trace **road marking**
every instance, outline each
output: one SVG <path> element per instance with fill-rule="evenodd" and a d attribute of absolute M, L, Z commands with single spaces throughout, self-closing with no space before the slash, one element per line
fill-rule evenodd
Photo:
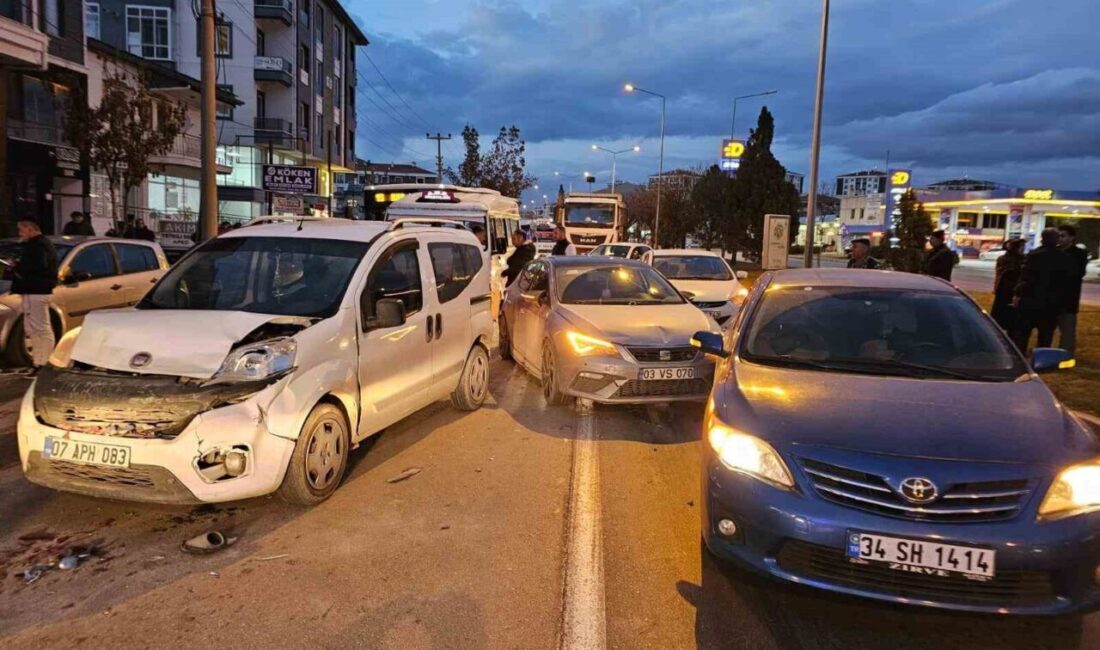
<path fill-rule="evenodd" d="M 568 518 L 561 640 L 561 650 L 602 650 L 605 646 L 604 584 L 598 451 L 591 403 L 578 399 Z"/>
<path fill-rule="evenodd" d="M 1080 411 L 1073 411 L 1074 414 L 1079 418 L 1086 421 L 1095 426 L 1100 427 L 1100 418 L 1097 418 L 1087 413 Z"/>

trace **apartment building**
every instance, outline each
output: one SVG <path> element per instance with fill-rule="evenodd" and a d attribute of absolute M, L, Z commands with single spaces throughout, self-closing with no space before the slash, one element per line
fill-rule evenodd
<path fill-rule="evenodd" d="M 236 107 L 223 104 L 218 113 L 219 220 L 239 223 L 268 212 L 275 197 L 262 189 L 262 166 L 267 163 L 302 165 L 318 168 L 319 185 L 317 194 L 304 197 L 306 205 L 315 212 L 327 213 L 333 192 L 333 173 L 350 171 L 355 160 L 355 130 L 356 48 L 368 45 L 368 40 L 337 0 L 223 0 L 217 4 L 215 48 L 218 88 L 242 100 Z M 101 39 L 116 47 L 193 77 L 201 77 L 200 24 L 190 0 L 98 0 L 86 2 L 89 25 L 94 23 Z"/>
<path fill-rule="evenodd" d="M 0 236 L 12 236 L 20 218 L 36 218 L 47 233 L 56 232 L 65 214 L 84 208 L 89 170 L 65 136 L 65 103 L 70 96 L 82 97 L 88 80 L 85 64 L 83 11 L 79 0 L 1 0 L 0 5 Z"/>
<path fill-rule="evenodd" d="M 868 195 L 873 194 L 886 194 L 887 173 L 879 170 L 865 170 L 841 175 L 836 177 L 836 190 L 835 195 L 839 197 Z"/>

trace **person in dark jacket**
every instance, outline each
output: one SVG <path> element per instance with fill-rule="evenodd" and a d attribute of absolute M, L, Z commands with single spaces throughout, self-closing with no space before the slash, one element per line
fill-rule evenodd
<path fill-rule="evenodd" d="M 527 264 L 535 258 L 537 252 L 534 244 L 528 241 L 526 233 L 522 229 L 518 229 L 512 233 L 512 242 L 515 248 L 512 254 L 507 258 L 506 267 L 503 275 L 506 280 L 506 287 L 511 285 L 518 277 Z"/>
<path fill-rule="evenodd" d="M 1052 227 L 1041 232 L 1041 246 L 1028 253 L 1023 264 L 1019 281 L 1016 286 L 1014 304 L 1017 311 L 1017 320 L 1014 328 L 1013 339 L 1020 350 L 1026 352 L 1032 330 L 1038 329 L 1037 347 L 1051 347 L 1059 315 L 1064 309 L 1073 271 L 1073 262 L 1069 255 L 1058 247 L 1059 233 Z"/>
<path fill-rule="evenodd" d="M 1011 334 L 1015 326 L 1015 311 L 1013 304 L 1015 289 L 1020 277 L 1025 258 L 1024 251 L 1025 240 L 1018 238 L 1007 241 L 1004 245 L 1005 254 L 997 259 L 995 271 L 994 288 L 994 298 L 991 315 L 1004 331 Z"/>
<path fill-rule="evenodd" d="M 129 238 L 144 240 L 152 242 L 155 241 L 155 235 L 153 231 L 147 227 L 143 219 L 141 218 L 137 218 Z"/>
<path fill-rule="evenodd" d="M 66 236 L 94 236 L 95 232 L 93 226 L 87 220 L 84 213 L 80 211 L 73 211 L 70 216 L 70 221 L 65 224 L 62 234 Z"/>
<path fill-rule="evenodd" d="M 953 268 L 957 262 L 956 254 L 946 244 L 946 233 L 942 230 L 936 230 L 928 237 L 932 248 L 927 251 L 923 260 L 921 270 L 922 274 L 928 275 L 950 281 L 952 274 Z"/>
<path fill-rule="evenodd" d="M 21 220 L 18 224 L 20 247 L 19 259 L 14 266 L 11 293 L 22 296 L 23 334 L 31 348 L 33 365 L 36 371 L 46 364 L 54 346 L 54 338 L 50 319 L 49 302 L 58 279 L 58 257 L 52 242 L 42 234 L 40 226 L 34 220 Z M 20 341 L 9 341 L 9 345 L 23 343 Z"/>
<path fill-rule="evenodd" d="M 552 256 L 573 256 L 577 255 L 577 248 L 568 240 L 565 229 L 560 225 L 556 225 L 554 232 L 556 242 L 551 253 Z"/>
<path fill-rule="evenodd" d="M 846 267 L 850 269 L 856 268 L 859 269 L 878 269 L 880 265 L 879 261 L 870 256 L 871 244 L 870 239 L 864 238 L 852 239 L 851 246 L 851 256 Z"/>
<path fill-rule="evenodd" d="M 1077 245 L 1077 231 L 1075 227 L 1067 224 L 1059 227 L 1059 246 L 1072 260 L 1071 274 L 1065 290 L 1065 302 L 1062 312 L 1058 317 L 1057 328 L 1059 332 L 1059 346 L 1074 356 L 1076 349 L 1076 334 L 1077 316 L 1079 311 L 1083 279 L 1087 271 L 1088 255 L 1086 251 Z"/>

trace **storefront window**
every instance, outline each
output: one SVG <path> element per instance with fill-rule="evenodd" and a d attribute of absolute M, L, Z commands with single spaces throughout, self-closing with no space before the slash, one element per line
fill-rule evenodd
<path fill-rule="evenodd" d="M 959 212 L 957 220 L 957 229 L 969 229 L 978 227 L 978 219 L 979 215 L 978 213 L 964 212 Z"/>

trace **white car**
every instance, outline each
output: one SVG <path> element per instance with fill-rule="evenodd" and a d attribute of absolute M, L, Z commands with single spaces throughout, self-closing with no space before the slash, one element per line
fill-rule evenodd
<path fill-rule="evenodd" d="M 995 249 L 989 249 L 984 251 L 979 254 L 979 260 L 986 261 L 995 261 L 1004 255 L 1007 252 L 1002 248 Z"/>
<path fill-rule="evenodd" d="M 603 244 L 598 246 L 589 252 L 588 255 L 640 260 L 653 249 L 646 244 L 622 242 L 622 243 Z"/>
<path fill-rule="evenodd" d="M 644 259 L 666 277 L 677 290 L 716 321 L 724 329 L 731 325 L 740 306 L 748 295 L 748 290 L 738 281 L 748 276 L 744 271 L 734 272 L 726 261 L 717 253 L 699 249 L 663 249 L 650 252 Z"/>
<path fill-rule="evenodd" d="M 252 226 L 228 233 L 202 245 L 175 264 L 135 308 L 94 312 L 65 336 L 23 399 L 17 428 L 21 466 L 30 481 L 64 491 L 129 500 L 169 503 L 222 502 L 278 492 L 287 502 L 314 504 L 333 494 L 346 470 L 351 447 L 432 402 L 448 398 L 461 411 L 479 408 L 487 395 L 491 323 L 488 255 L 471 232 L 404 221 L 376 222 L 328 219 Z"/>

